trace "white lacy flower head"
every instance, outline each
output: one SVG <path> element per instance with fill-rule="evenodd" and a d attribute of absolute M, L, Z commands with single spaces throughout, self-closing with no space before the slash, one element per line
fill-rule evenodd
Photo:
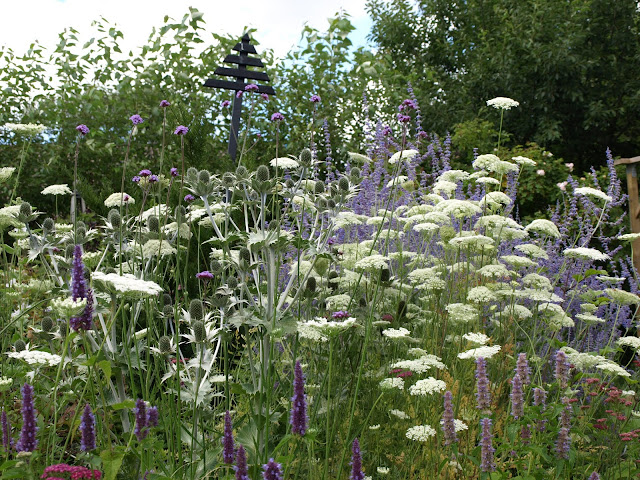
<path fill-rule="evenodd" d="M 455 199 L 447 199 L 449 200 L 444 200 L 436 205 L 436 210 L 450 216 L 459 219 L 469 217 L 481 213 L 481 208 L 471 201 Z"/>
<path fill-rule="evenodd" d="M 478 309 L 472 305 L 464 303 L 451 303 L 446 306 L 445 309 L 449 314 L 448 319 L 453 325 L 469 323 L 477 321 L 479 317 Z"/>
<path fill-rule="evenodd" d="M 526 166 L 533 166 L 537 165 L 537 163 L 529 158 L 528 157 L 520 156 L 516 156 L 511 158 L 511 159 L 519 165 Z"/>
<path fill-rule="evenodd" d="M 390 221 L 389 215 L 385 217 L 381 216 L 372 216 L 374 217 L 369 217 L 366 222 L 367 225 L 379 226 Z"/>
<path fill-rule="evenodd" d="M 162 257 L 172 255 L 177 253 L 176 249 L 166 240 L 150 239 L 142 246 L 142 254 L 144 258 L 150 258 L 156 256 Z"/>
<path fill-rule="evenodd" d="M 544 289 L 551 290 L 552 288 L 551 281 L 547 277 L 540 275 L 536 273 L 531 273 L 526 275 L 522 278 L 522 282 L 525 286 L 537 289 Z"/>
<path fill-rule="evenodd" d="M 407 277 L 410 283 L 420 290 L 436 290 L 444 288 L 446 284 L 444 280 L 440 278 L 441 273 L 437 269 L 437 267 L 430 267 L 426 268 L 415 269 L 410 272 Z"/>
<path fill-rule="evenodd" d="M 595 367 L 600 364 L 609 363 L 609 360 L 602 356 L 590 353 L 581 352 L 569 347 L 565 346 L 560 349 L 566 354 L 568 362 L 580 371 L 584 371 Z"/>
<path fill-rule="evenodd" d="M 377 471 L 378 474 L 383 475 L 388 475 L 390 471 L 391 470 L 387 467 L 383 467 L 379 466 L 376 471 Z"/>
<path fill-rule="evenodd" d="M 522 268 L 526 268 L 534 266 L 537 266 L 537 263 L 533 261 L 526 257 L 515 255 L 504 255 L 500 257 L 500 261 L 506 262 L 507 263 L 518 269 Z"/>
<path fill-rule="evenodd" d="M 494 178 L 490 177 L 482 176 L 484 177 L 478 177 L 476 180 L 477 183 L 483 184 L 496 185 L 500 185 L 500 181 Z"/>
<path fill-rule="evenodd" d="M 640 233 L 627 233 L 629 234 L 624 234 L 617 237 L 618 240 L 625 241 L 629 241 L 631 242 L 636 240 L 640 238 Z"/>
<path fill-rule="evenodd" d="M 610 202 L 614 199 L 600 190 L 589 187 L 579 187 L 574 190 L 574 193 L 577 194 L 591 197 L 602 200 L 606 202 Z"/>
<path fill-rule="evenodd" d="M 490 338 L 486 335 L 482 333 L 466 333 L 461 337 L 468 341 L 479 345 L 485 345 L 489 342 Z"/>
<path fill-rule="evenodd" d="M 1 167 L 0 170 L 0 182 L 3 182 L 10 178 L 16 169 L 15 167 Z"/>
<path fill-rule="evenodd" d="M 146 222 L 150 216 L 154 215 L 158 217 L 164 216 L 169 212 L 169 207 L 165 204 L 162 204 L 151 207 L 143 212 L 139 217 L 143 222 Z"/>
<path fill-rule="evenodd" d="M 14 132 L 29 136 L 34 136 L 40 134 L 48 128 L 45 125 L 29 123 L 30 124 L 24 124 L 6 123 L 2 128 L 10 130 Z"/>
<path fill-rule="evenodd" d="M 339 294 L 330 296 L 325 299 L 325 302 L 328 308 L 334 311 L 347 310 L 347 309 L 351 302 L 352 298 L 350 295 L 344 294 Z"/>
<path fill-rule="evenodd" d="M 438 181 L 442 181 L 455 182 L 466 180 L 470 177 L 469 173 L 462 170 L 449 170 L 444 172 L 438 177 Z"/>
<path fill-rule="evenodd" d="M 509 110 L 512 108 L 519 106 L 519 102 L 507 97 L 496 97 L 491 99 L 486 102 L 487 106 L 490 106 L 497 109 L 505 110 Z"/>
<path fill-rule="evenodd" d="M 159 285 L 152 281 L 147 281 L 137 278 L 131 274 L 125 274 L 121 276 L 115 273 L 106 274 L 102 272 L 97 271 L 92 274 L 92 278 L 96 285 L 109 292 L 120 294 L 124 296 L 135 297 L 140 297 L 155 296 L 162 293 L 163 289 Z"/>
<path fill-rule="evenodd" d="M 492 247 L 495 242 L 492 238 L 482 235 L 468 235 L 466 236 L 459 236 L 452 238 L 448 243 L 452 246 L 457 247 L 470 248 L 468 247 L 475 248 Z"/>
<path fill-rule="evenodd" d="M 493 214 L 491 215 L 486 215 L 479 217 L 475 224 L 475 228 L 482 227 L 498 229 L 502 229 L 507 227 L 517 229 L 523 229 L 523 227 L 516 221 L 511 218 L 500 215 Z"/>
<path fill-rule="evenodd" d="M 563 251 L 564 256 L 568 258 L 575 258 L 585 260 L 591 260 L 595 261 L 606 260 L 610 259 L 610 256 L 596 249 L 585 247 L 578 247 L 574 248 L 568 248 Z"/>
<path fill-rule="evenodd" d="M 112 193 L 104 202 L 105 207 L 114 207 L 118 206 L 125 205 L 135 204 L 135 199 L 131 196 L 126 193 L 122 194 L 123 193 Z"/>
<path fill-rule="evenodd" d="M 43 365 L 54 366 L 59 365 L 62 359 L 59 355 L 52 354 L 47 352 L 32 350 L 25 350 L 18 352 L 10 352 L 6 354 L 11 358 L 20 359 L 32 365 Z"/>
<path fill-rule="evenodd" d="M 52 309 L 62 318 L 68 319 L 79 315 L 85 310 L 87 303 L 87 299 L 78 299 L 74 301 L 70 296 L 65 298 L 57 298 L 51 301 L 51 305 Z"/>
<path fill-rule="evenodd" d="M 636 305 L 640 304 L 640 297 L 633 293 L 618 289 L 606 288 L 605 292 L 613 301 L 622 305 Z"/>
<path fill-rule="evenodd" d="M 393 154 L 389 160 L 389 164 L 394 164 L 401 160 L 404 161 L 409 161 L 420 153 L 416 150 L 403 150 Z"/>
<path fill-rule="evenodd" d="M 381 381 L 379 385 L 382 390 L 390 390 L 395 389 L 404 390 L 404 380 L 401 378 L 395 377 L 393 378 L 386 378 Z"/>
<path fill-rule="evenodd" d="M 540 247 L 534 244 L 522 244 L 516 246 L 515 249 L 531 257 L 536 258 L 548 259 L 549 257 L 546 251 Z"/>
<path fill-rule="evenodd" d="M 639 337 L 631 336 L 624 336 L 626 337 L 622 337 L 618 338 L 617 343 L 620 346 L 626 346 L 632 348 L 637 351 L 640 351 L 640 339 Z"/>
<path fill-rule="evenodd" d="M 504 265 L 500 264 L 494 264 L 490 265 L 486 265 L 476 271 L 485 278 L 493 279 L 497 279 L 501 278 L 510 277 L 511 273 Z"/>
<path fill-rule="evenodd" d="M 501 313 L 501 315 L 511 317 L 518 319 L 524 319 L 531 318 L 533 315 L 531 311 L 526 307 L 522 305 L 517 304 L 513 304 L 507 306 Z"/>
<path fill-rule="evenodd" d="M 408 177 L 405 175 L 398 175 L 387 182 L 386 188 L 390 188 L 394 186 L 396 184 L 402 184 L 408 180 Z"/>
<path fill-rule="evenodd" d="M 436 435 L 436 431 L 431 426 L 425 425 L 417 425 L 409 428 L 406 433 L 406 437 L 411 440 L 422 442 L 425 442 Z"/>
<path fill-rule="evenodd" d="M 434 193 L 441 194 L 443 193 L 449 197 L 453 197 L 452 196 L 455 192 L 457 188 L 457 184 L 453 182 L 440 179 L 433 185 L 432 190 Z"/>
<path fill-rule="evenodd" d="M 421 215 L 426 214 L 433 211 L 433 206 L 425 204 L 419 204 L 408 208 L 407 208 L 402 212 L 405 217 L 409 218 L 416 215 Z M 398 214 L 399 206 L 395 213 Z M 405 207 L 404 205 L 400 207 Z"/>
<path fill-rule="evenodd" d="M 298 322 L 298 332 L 302 328 L 306 335 L 310 329 L 315 330 L 319 333 L 321 337 L 326 337 L 339 334 L 352 327 L 356 324 L 356 318 L 350 317 L 344 320 L 336 321 L 329 321 L 325 318 L 316 316 L 314 320 L 303 322 Z M 319 341 L 325 341 L 323 338 Z"/>
<path fill-rule="evenodd" d="M 559 231 L 556 225 L 552 222 L 548 220 L 544 219 L 536 219 L 529 224 L 525 229 L 527 231 L 534 231 L 551 237 L 558 238 L 561 236 Z"/>
<path fill-rule="evenodd" d="M 448 225 L 452 222 L 450 218 L 447 214 L 437 211 L 433 211 L 431 212 L 425 213 L 422 219 L 425 222 L 434 223 L 440 225 Z"/>
<path fill-rule="evenodd" d="M 470 289 L 467 294 L 467 301 L 478 304 L 482 304 L 491 302 L 497 300 L 497 298 L 491 290 L 485 286 L 478 286 Z"/>
<path fill-rule="evenodd" d="M 371 162 L 371 158 L 370 158 L 365 155 L 354 152 L 348 152 L 349 158 L 352 162 L 356 162 L 362 164 L 369 163 Z"/>
<path fill-rule="evenodd" d="M 502 192 L 498 191 L 494 191 L 486 194 L 479 202 L 482 206 L 486 205 L 491 208 L 499 208 L 503 206 L 507 206 L 512 203 L 512 199 L 508 196 Z"/>
<path fill-rule="evenodd" d="M 596 364 L 596 368 L 610 374 L 615 375 L 629 377 L 632 375 L 622 367 L 613 362 L 609 362 L 597 365 Z"/>
<path fill-rule="evenodd" d="M 490 358 L 495 355 L 501 350 L 501 346 L 497 345 L 492 346 L 483 346 L 465 351 L 458 354 L 458 358 L 463 359 L 476 359 L 481 357 L 486 359 Z"/>
<path fill-rule="evenodd" d="M 423 232 L 426 234 L 432 234 L 439 230 L 441 228 L 440 225 L 433 223 L 429 222 L 425 222 L 423 223 L 419 223 L 413 226 L 412 230 L 419 233 Z"/>
<path fill-rule="evenodd" d="M 270 165 L 275 168 L 291 169 L 295 169 L 299 167 L 299 162 L 294 159 L 287 157 L 278 157 L 270 160 Z"/>
<path fill-rule="evenodd" d="M 404 411 L 396 409 L 392 409 L 388 412 L 392 415 L 400 419 L 408 419 L 409 417 Z"/>
<path fill-rule="evenodd" d="M 500 158 L 495 155 L 491 154 L 484 154 L 479 156 L 471 163 L 474 168 L 479 170 L 494 171 L 494 167 L 497 163 L 501 161 Z"/>
<path fill-rule="evenodd" d="M 355 263 L 355 268 L 363 270 L 379 270 L 388 266 L 389 257 L 377 254 L 362 258 Z"/>
<path fill-rule="evenodd" d="M 367 216 L 360 215 L 350 211 L 344 211 L 338 213 L 334 219 L 334 224 L 335 228 L 343 228 L 347 226 L 354 225 L 362 225 L 364 220 L 366 220 Z"/>
<path fill-rule="evenodd" d="M 67 184 L 55 184 L 47 187 L 41 191 L 41 194 L 46 195 L 67 195 L 72 193 Z"/>
<path fill-rule="evenodd" d="M 576 318 L 586 323 L 590 324 L 601 323 L 605 323 L 605 320 L 592 314 L 588 313 L 578 313 L 580 314 L 576 314 Z"/>
<path fill-rule="evenodd" d="M 458 419 L 454 419 L 454 428 L 456 433 L 459 432 L 468 430 L 468 425 L 464 422 L 463 421 Z M 439 424 L 443 425 L 444 421 L 445 420 L 441 419 Z"/>
<path fill-rule="evenodd" d="M 397 329 L 393 328 L 389 328 L 382 331 L 382 335 L 389 338 L 407 338 L 410 334 L 411 332 L 405 328 L 401 327 Z"/>
<path fill-rule="evenodd" d="M 518 172 L 520 167 L 516 164 L 506 161 L 501 160 L 493 164 L 493 172 L 500 175 L 505 175 L 511 172 Z"/>
<path fill-rule="evenodd" d="M 596 279 L 601 281 L 613 284 L 623 282 L 626 280 L 626 277 L 615 277 L 604 275 L 598 275 L 597 274 Z"/>
<path fill-rule="evenodd" d="M 411 372 L 419 374 L 424 373 L 434 367 L 442 370 L 446 369 L 446 365 L 444 365 L 439 357 L 429 354 L 427 354 L 412 360 L 401 360 L 396 362 L 391 365 L 391 369 L 397 369 L 410 370 Z"/>

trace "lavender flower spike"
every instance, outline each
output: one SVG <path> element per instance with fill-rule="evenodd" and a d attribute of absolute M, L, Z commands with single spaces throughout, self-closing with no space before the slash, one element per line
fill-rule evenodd
<path fill-rule="evenodd" d="M 364 480 L 365 476 L 362 470 L 362 462 L 359 442 L 357 437 L 355 438 L 352 447 L 352 459 L 351 464 L 352 468 L 351 475 L 348 480 Z"/>
<path fill-rule="evenodd" d="M 248 473 L 247 459 L 246 454 L 244 447 L 240 445 L 237 452 L 236 459 L 236 464 L 234 467 L 236 480 L 250 480 Z"/>
<path fill-rule="evenodd" d="M 301 436 L 305 435 L 307 427 L 307 405 L 304 390 L 304 378 L 301 366 L 299 361 L 296 361 L 294 372 L 294 395 L 292 398 L 292 406 L 291 410 L 290 423 L 292 426 L 292 433 L 301 435 Z"/>
<path fill-rule="evenodd" d="M 146 408 L 146 403 L 141 399 L 136 400 L 136 406 L 133 410 L 135 417 L 135 422 L 136 424 L 134 432 L 139 442 L 146 438 L 148 433 L 147 424 L 148 420 Z"/>
<path fill-rule="evenodd" d="M 559 431 L 556 443 L 556 455 L 560 458 L 565 460 L 569 458 L 570 443 L 569 428 L 562 427 Z"/>
<path fill-rule="evenodd" d="M 452 402 L 452 393 L 448 390 L 444 395 L 444 411 L 442 421 L 442 429 L 444 433 L 445 443 L 448 446 L 454 443 L 458 443 L 458 440 L 455 429 L 454 414 Z"/>
<path fill-rule="evenodd" d="M 11 435 L 11 427 L 9 423 L 7 415 L 5 410 L 3 409 L 2 413 L 0 417 L 0 421 L 2 428 L 2 439 L 3 445 L 5 452 L 9 452 L 12 446 L 13 442 Z"/>
<path fill-rule="evenodd" d="M 283 480 L 282 469 L 281 464 L 275 462 L 273 458 L 270 458 L 267 464 L 263 465 L 263 469 L 264 471 L 262 476 L 264 480 Z"/>
<path fill-rule="evenodd" d="M 590 475 L 588 480 L 600 480 L 600 475 L 596 472 L 595 471 Z"/>
<path fill-rule="evenodd" d="M 85 268 L 82 259 L 82 246 L 76 245 L 74 249 L 74 256 L 72 268 L 71 291 L 72 299 L 75 301 L 83 299 L 87 299 L 87 304 L 82 314 L 78 317 L 72 317 L 70 320 L 70 327 L 75 331 L 85 331 L 90 329 L 93 315 L 93 298 L 92 291 L 88 289 L 84 274 Z"/>
<path fill-rule="evenodd" d="M 511 402 L 512 406 L 512 414 L 515 419 L 523 418 L 524 414 L 524 405 L 523 386 L 523 382 L 519 374 L 517 372 L 512 380 Z"/>
<path fill-rule="evenodd" d="M 494 462 L 494 456 L 495 450 L 492 443 L 493 436 L 491 433 L 491 429 L 492 423 L 490 418 L 484 418 L 480 420 L 482 431 L 482 438 L 480 442 L 481 450 L 481 468 L 483 472 L 492 472 L 496 470 L 496 466 Z"/>
<path fill-rule="evenodd" d="M 525 353 L 519 353 L 515 371 L 520 377 L 522 381 L 523 385 L 527 385 L 531 383 L 530 374 L 530 369 L 527 358 Z"/>
<path fill-rule="evenodd" d="M 561 389 L 565 389 L 568 385 L 569 375 L 569 364 L 565 352 L 559 350 L 556 354 L 555 376 L 558 383 Z"/>
<path fill-rule="evenodd" d="M 36 438 L 36 433 L 39 429 L 36 425 L 36 413 L 33 396 L 34 394 L 34 390 L 32 386 L 26 383 L 25 383 L 21 390 L 22 396 L 22 411 L 23 423 L 20 438 L 16 446 L 17 452 L 32 452 L 36 449 L 38 442 Z"/>
<path fill-rule="evenodd" d="M 477 408 L 483 412 L 490 412 L 491 408 L 491 398 L 489 390 L 489 381 L 486 372 L 486 360 L 482 357 L 478 357 L 476 360 L 476 390 Z"/>
<path fill-rule="evenodd" d="M 235 457 L 235 449 L 230 412 L 227 410 L 225 414 L 224 429 L 224 433 L 222 441 L 223 449 L 223 460 L 225 464 L 233 464 Z"/>
<path fill-rule="evenodd" d="M 88 402 L 85 406 L 81 419 L 80 427 L 79 427 L 81 434 L 81 450 L 87 452 L 96 449 L 95 417 Z"/>

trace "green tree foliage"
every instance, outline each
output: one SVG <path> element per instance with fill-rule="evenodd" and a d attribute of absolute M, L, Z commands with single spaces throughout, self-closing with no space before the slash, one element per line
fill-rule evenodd
<path fill-rule="evenodd" d="M 443 132 L 452 126 L 478 117 L 496 121 L 484 102 L 496 96 L 507 96 L 520 101 L 521 108 L 510 111 L 507 127 L 516 144 L 536 143 L 555 152 L 582 169 L 602 159 L 607 146 L 618 155 L 638 155 L 640 151 L 640 120 L 637 114 L 640 104 L 640 78 L 632 72 L 640 71 L 640 38 L 638 30 L 640 15 L 635 0 L 608 1 L 604 0 L 470 0 L 453 2 L 449 0 L 370 0 L 367 6 L 375 24 L 371 35 L 393 72 L 413 82 L 424 112 L 425 130 Z"/>

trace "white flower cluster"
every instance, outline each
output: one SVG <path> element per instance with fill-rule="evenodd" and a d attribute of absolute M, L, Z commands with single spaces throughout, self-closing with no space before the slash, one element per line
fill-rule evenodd
<path fill-rule="evenodd" d="M 123 294 L 136 297 L 155 296 L 163 292 L 162 287 L 152 281 L 147 281 L 137 278 L 131 274 L 125 274 L 121 276 L 115 273 L 106 274 L 98 271 L 92 274 L 93 281 L 104 289 Z"/>
<path fill-rule="evenodd" d="M 6 354 L 11 358 L 18 359 L 25 361 L 30 364 L 35 365 L 43 365 L 54 366 L 58 365 L 61 361 L 61 356 L 45 352 L 33 350 L 24 350 L 19 352 L 10 352 Z"/>
<path fill-rule="evenodd" d="M 477 308 L 475 306 L 464 303 L 451 303 L 453 304 L 448 304 L 445 308 L 449 314 L 449 321 L 454 324 L 458 324 L 471 323 L 477 321 L 479 317 Z"/>
<path fill-rule="evenodd" d="M 630 233 L 628 234 L 624 234 L 617 237 L 618 240 L 625 241 L 634 241 L 640 238 L 640 233 Z"/>
<path fill-rule="evenodd" d="M 135 204 L 135 199 L 131 196 L 126 193 L 122 194 L 123 193 L 113 193 L 104 201 L 104 205 L 109 208 L 118 206 L 131 204 Z"/>
<path fill-rule="evenodd" d="M 462 352 L 458 354 L 458 358 L 463 359 L 476 359 L 481 357 L 486 359 L 490 358 L 496 354 L 501 350 L 501 346 L 497 345 L 492 346 L 484 346 Z"/>
<path fill-rule="evenodd" d="M 393 154 L 389 160 L 389 164 L 394 164 L 401 160 L 406 161 L 410 160 L 417 155 L 419 155 L 419 152 L 415 150 L 403 150 Z"/>
<path fill-rule="evenodd" d="M 16 169 L 15 167 L 3 167 L 1 168 L 0 169 L 0 182 L 3 182 L 10 178 Z"/>
<path fill-rule="evenodd" d="M 606 373 L 619 376 L 630 377 L 631 375 L 629 372 L 620 366 L 612 362 L 604 363 L 596 366 L 597 369 L 601 370 Z"/>
<path fill-rule="evenodd" d="M 382 331 L 382 335 L 389 338 L 405 338 L 409 336 L 410 335 L 410 331 L 405 328 L 401 327 L 397 329 L 393 328 L 389 328 Z"/>
<path fill-rule="evenodd" d="M 270 165 L 275 168 L 291 169 L 295 169 L 299 167 L 299 162 L 294 159 L 287 157 L 279 157 L 271 160 Z"/>
<path fill-rule="evenodd" d="M 527 157 L 521 156 L 514 156 L 516 157 L 512 157 L 512 160 L 516 162 L 518 165 L 527 166 L 536 166 L 537 164 L 536 162 L 531 159 Z"/>
<path fill-rule="evenodd" d="M 548 220 L 544 219 L 536 219 L 531 222 L 525 229 L 527 231 L 532 231 L 555 238 L 559 238 L 561 235 L 556 225 L 552 222 Z"/>
<path fill-rule="evenodd" d="M 507 97 L 496 97 L 491 99 L 486 102 L 487 105 L 496 109 L 507 110 L 514 108 L 519 106 L 519 102 Z"/>
<path fill-rule="evenodd" d="M 388 412 L 392 415 L 396 417 L 404 420 L 409 418 L 409 417 L 404 411 L 396 409 L 392 409 Z"/>
<path fill-rule="evenodd" d="M 467 333 L 463 335 L 464 339 L 472 343 L 475 343 L 479 345 L 486 345 L 488 342 L 490 338 L 486 335 L 482 333 Z"/>
<path fill-rule="evenodd" d="M 500 257 L 500 260 L 510 264 L 515 268 L 526 268 L 534 266 L 537 266 L 537 263 L 533 261 L 526 257 L 515 255 L 504 255 Z"/>
<path fill-rule="evenodd" d="M 145 258 L 150 258 L 156 256 L 164 257 L 165 256 L 176 254 L 176 250 L 169 242 L 165 240 L 153 239 L 149 239 L 142 247 L 142 256 Z"/>
<path fill-rule="evenodd" d="M 586 260 L 591 260 L 595 261 L 606 260 L 610 259 L 610 256 L 596 249 L 585 247 L 578 247 L 574 248 L 569 248 L 564 250 L 565 257 L 570 258 L 574 258 Z"/>
<path fill-rule="evenodd" d="M 395 377 L 393 378 L 386 378 L 382 380 L 379 384 L 380 388 L 384 390 L 390 390 L 395 389 L 404 390 L 404 379 Z"/>
<path fill-rule="evenodd" d="M 605 292 L 613 301 L 622 305 L 635 305 L 640 304 L 640 297 L 633 293 L 618 289 L 606 288 Z"/>
<path fill-rule="evenodd" d="M 85 310 L 87 303 L 87 299 L 79 299 L 75 301 L 70 297 L 64 298 L 57 298 L 52 300 L 51 305 L 52 309 L 62 318 L 68 319 L 79 315 Z"/>
<path fill-rule="evenodd" d="M 327 336 L 336 335 L 349 328 L 353 327 L 356 323 L 356 319 L 352 317 L 339 321 L 329 321 L 325 318 L 321 317 L 317 317 L 313 320 L 298 323 L 298 333 L 304 338 L 317 341 L 327 341 Z"/>
<path fill-rule="evenodd" d="M 614 199 L 600 190 L 589 187 L 579 187 L 574 190 L 574 193 L 581 195 L 587 196 L 602 200 L 606 202 L 610 202 Z"/>
<path fill-rule="evenodd" d="M 483 304 L 491 302 L 497 300 L 497 298 L 493 292 L 488 288 L 484 286 L 479 286 L 469 289 L 467 296 L 467 300 L 472 303 L 479 304 Z"/>
<path fill-rule="evenodd" d="M 436 435 L 436 431 L 431 427 L 427 425 L 419 425 L 417 426 L 411 427 L 407 430 L 406 435 L 408 439 L 416 441 L 425 442 Z"/>
<path fill-rule="evenodd" d="M 426 268 L 416 269 L 409 273 L 408 278 L 412 285 L 421 290 L 439 290 L 445 288 L 446 282 L 440 278 L 440 274 L 434 266 L 433 268 Z"/>
<path fill-rule="evenodd" d="M 33 136 L 40 134 L 48 128 L 45 125 L 29 123 L 30 124 L 24 124 L 6 123 L 3 127 L 16 133 L 19 133 L 24 135 Z"/>
<path fill-rule="evenodd" d="M 438 203 L 436 207 L 438 211 L 458 219 L 465 218 L 481 213 L 481 209 L 476 204 L 466 200 L 450 199 Z"/>
<path fill-rule="evenodd" d="M 363 270 L 379 270 L 388 266 L 388 257 L 378 254 L 374 254 L 363 258 L 359 260 L 355 263 L 355 268 Z"/>
<path fill-rule="evenodd" d="M 620 346 L 627 346 L 636 350 L 636 351 L 640 351 L 640 339 L 639 337 L 629 336 L 624 336 L 626 337 L 622 337 L 618 338 L 617 343 Z"/>
<path fill-rule="evenodd" d="M 441 392 L 446 390 L 446 384 L 443 380 L 438 380 L 432 377 L 425 379 L 419 380 L 413 385 L 409 389 L 410 394 L 416 396 L 423 396 L 430 395 Z"/>
<path fill-rule="evenodd" d="M 477 270 L 477 273 L 487 278 L 492 279 L 497 279 L 511 276 L 509 271 L 503 264 L 491 265 L 487 265 Z"/>
<path fill-rule="evenodd" d="M 41 194 L 46 195 L 67 195 L 72 193 L 67 184 L 55 184 L 47 187 L 41 191 Z"/>
<path fill-rule="evenodd" d="M 440 369 L 446 369 L 446 366 L 442 362 L 440 357 L 428 354 L 412 360 L 404 360 L 396 362 L 391 365 L 391 369 L 400 369 L 409 370 L 415 373 L 425 373 L 433 367 Z"/>
<path fill-rule="evenodd" d="M 539 246 L 532 244 L 523 244 L 515 246 L 515 249 L 525 254 L 534 258 L 540 258 L 547 259 L 549 258 L 547 252 Z"/>

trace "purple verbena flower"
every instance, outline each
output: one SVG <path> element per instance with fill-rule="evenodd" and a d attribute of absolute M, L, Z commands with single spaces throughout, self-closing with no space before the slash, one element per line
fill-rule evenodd
<path fill-rule="evenodd" d="M 476 390 L 477 408 L 484 412 L 490 412 L 491 408 L 491 397 L 489 389 L 489 381 L 486 372 L 486 360 L 482 357 L 476 358 Z"/>
<path fill-rule="evenodd" d="M 140 171 L 138 175 L 140 177 L 147 177 L 151 175 L 153 175 L 152 174 L 151 170 L 147 169 L 144 169 Z"/>
<path fill-rule="evenodd" d="M 148 182 L 151 183 L 155 183 L 159 181 L 159 179 L 157 175 L 153 174 L 148 177 Z"/>
<path fill-rule="evenodd" d="M 249 480 L 246 452 L 243 446 L 240 445 L 237 451 L 236 458 L 236 465 L 234 466 L 235 476 L 235 480 Z"/>
<path fill-rule="evenodd" d="M 225 101 L 221 102 L 221 108 L 228 108 L 231 104 L 232 103 L 228 100 L 223 100 Z"/>
<path fill-rule="evenodd" d="M 516 373 L 513 378 L 511 384 L 512 389 L 510 395 L 512 407 L 512 414 L 515 419 L 523 418 L 524 414 L 524 407 L 523 384 L 522 379 L 518 373 Z"/>
<path fill-rule="evenodd" d="M 173 166 L 170 170 L 170 175 L 173 177 L 177 177 L 179 174 L 178 168 L 174 167 Z"/>
<path fill-rule="evenodd" d="M 174 132 L 175 135 L 186 135 L 188 132 L 188 127 L 180 125 L 181 126 L 176 127 L 175 131 Z"/>
<path fill-rule="evenodd" d="M 241 98 L 243 95 L 243 91 L 237 91 L 236 94 L 236 98 Z"/>
<path fill-rule="evenodd" d="M 249 92 L 259 91 L 259 86 L 255 84 L 247 84 L 244 89 L 244 91 Z"/>
<path fill-rule="evenodd" d="M 595 471 L 589 476 L 588 480 L 600 480 L 600 475 L 596 472 Z"/>
<path fill-rule="evenodd" d="M 319 95 L 315 94 L 313 94 L 312 96 L 311 94 L 310 101 L 313 103 L 319 103 L 321 102 L 321 98 Z"/>
<path fill-rule="evenodd" d="M 444 410 L 442 420 L 442 429 L 444 433 L 445 443 L 448 446 L 454 443 L 458 443 L 458 440 L 455 429 L 454 413 L 453 408 L 452 399 L 452 395 L 451 391 L 446 391 L 444 395 Z"/>
<path fill-rule="evenodd" d="M 343 319 L 351 317 L 347 311 L 335 311 L 337 312 L 333 312 L 331 316 L 335 319 Z"/>
<path fill-rule="evenodd" d="M 185 194 L 184 200 L 185 202 L 190 203 L 194 201 L 195 201 L 195 197 L 191 194 L 187 194 L 186 196 Z"/>
<path fill-rule="evenodd" d="M 169 101 L 165 100 L 162 100 L 160 103 L 160 107 L 165 108 L 171 105 Z"/>
<path fill-rule="evenodd" d="M 130 117 L 130 119 L 134 125 L 137 125 L 143 123 L 143 121 L 144 121 L 140 115 L 136 114 Z"/>
<path fill-rule="evenodd" d="M 132 177 L 132 182 L 137 183 L 139 183 L 141 181 L 141 177 L 136 175 L 137 176 Z"/>
<path fill-rule="evenodd" d="M 86 125 L 82 124 L 81 124 L 77 126 L 76 129 L 81 135 L 86 136 L 89 132 L 90 131 L 88 127 Z"/>
<path fill-rule="evenodd" d="M 195 274 L 198 279 L 206 280 L 210 280 L 214 278 L 214 275 L 210 272 L 207 270 Z"/>
<path fill-rule="evenodd" d="M 304 436 L 307 428 L 307 406 L 304 388 L 304 377 L 301 366 L 299 361 L 296 361 L 294 372 L 294 394 L 292 398 L 292 405 L 290 417 L 290 423 L 292 426 L 292 433 Z"/>
<path fill-rule="evenodd" d="M 227 410 L 225 414 L 224 427 L 224 432 L 222 440 L 223 450 L 223 459 L 224 463 L 228 464 L 232 464 L 235 460 L 235 448 L 232 428 L 232 424 L 230 412 Z"/>
<path fill-rule="evenodd" d="M 283 480 L 282 469 L 282 465 L 278 463 L 272 458 L 270 458 L 267 464 L 262 465 L 264 471 L 262 476 L 264 480 Z"/>
<path fill-rule="evenodd" d="M 381 135 L 385 137 L 391 135 L 392 131 L 391 127 L 387 125 L 388 126 L 384 126 L 381 131 Z"/>
<path fill-rule="evenodd" d="M 84 408 L 79 429 L 81 433 L 81 444 L 80 449 L 85 452 L 95 450 L 96 447 L 95 417 L 90 406 L 88 402 Z"/>
<path fill-rule="evenodd" d="M 480 422 L 482 430 L 482 437 L 480 442 L 481 450 L 481 470 L 484 472 L 492 472 L 496 470 L 496 466 L 494 462 L 494 456 L 495 450 L 492 443 L 493 436 L 491 432 L 492 423 L 490 418 L 482 418 Z"/>
<path fill-rule="evenodd" d="M 352 468 L 350 478 L 350 480 L 364 480 L 365 476 L 362 470 L 362 461 L 359 442 L 358 438 L 355 438 L 352 445 L 352 455 L 351 464 Z"/>
<path fill-rule="evenodd" d="M 16 446 L 17 452 L 32 452 L 36 449 L 38 442 L 36 438 L 36 434 L 38 430 L 36 423 L 36 413 L 33 396 L 34 394 L 34 390 L 32 386 L 25 382 L 21 390 L 22 396 L 22 406 L 21 410 L 23 419 L 23 423 L 19 440 Z"/>
<path fill-rule="evenodd" d="M 269 95 L 265 93 L 261 93 L 260 95 L 262 99 L 268 101 L 269 99 Z"/>
<path fill-rule="evenodd" d="M 271 120 L 273 122 L 279 122 L 284 120 L 284 116 L 281 113 L 277 112 L 273 114 L 272 113 Z"/>
<path fill-rule="evenodd" d="M 519 353 L 515 371 L 519 375 L 523 385 L 527 385 L 531 383 L 530 376 L 530 369 L 527 358 L 525 353 Z"/>
<path fill-rule="evenodd" d="M 411 119 L 411 117 L 407 115 L 400 113 L 398 113 L 397 116 L 398 121 L 402 123 L 408 123 Z"/>

